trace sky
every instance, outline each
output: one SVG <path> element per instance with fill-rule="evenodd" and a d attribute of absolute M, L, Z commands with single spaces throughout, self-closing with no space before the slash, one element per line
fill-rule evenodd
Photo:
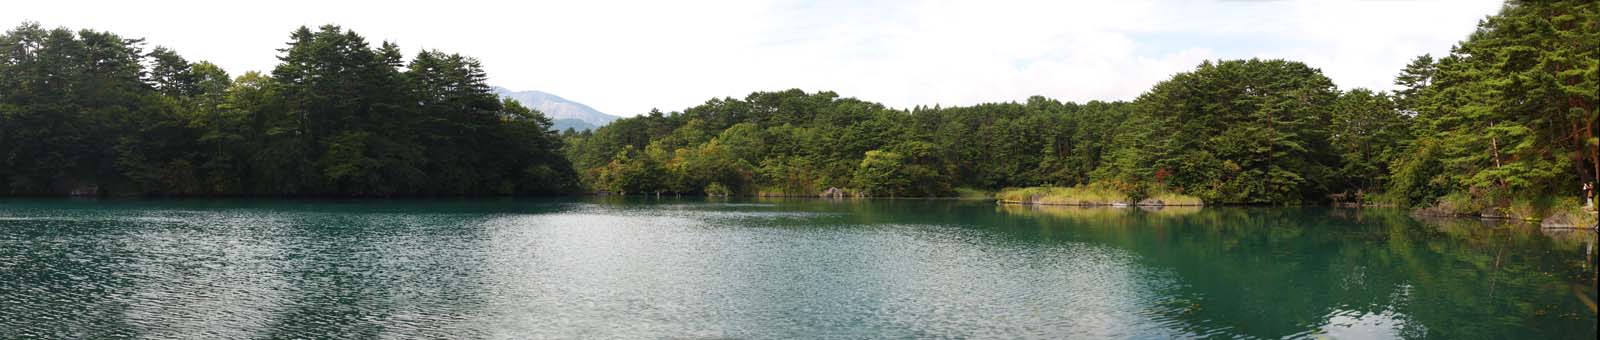
<path fill-rule="evenodd" d="M 49 1 L 9 2 L 0 13 L 0 24 L 9 28 L 30 20 L 47 27 L 89 28 L 147 39 L 148 47 L 168 46 L 192 61 L 209 60 L 236 75 L 251 70 L 269 72 L 293 28 L 333 23 L 360 33 L 371 42 L 396 41 L 408 56 L 428 48 L 480 58 L 494 86 L 554 93 L 613 115 L 632 116 L 657 108 L 676 112 L 712 99 L 797 88 L 809 91 L 829 91 L 898 108 L 1018 101 L 1037 95 L 1069 101 L 1132 100 L 1156 83 L 1208 60 L 1260 57 L 1298 60 L 1320 69 L 1342 89 L 1361 87 L 1390 91 L 1394 74 L 1414 57 L 1426 53 L 1441 55 L 1473 31 L 1478 20 L 1499 11 L 1499 0 L 1397 1 L 913 1 L 504 1 L 453 0 L 445 1 Z"/>

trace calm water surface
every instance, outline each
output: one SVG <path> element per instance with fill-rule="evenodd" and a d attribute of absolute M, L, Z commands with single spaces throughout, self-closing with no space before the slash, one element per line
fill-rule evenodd
<path fill-rule="evenodd" d="M 570 200 L 338 201 L 130 201 L 0 200 L 0 338 L 34 337 L 85 338 L 618 338 L 691 337 L 782 338 L 1192 338 L 1447 338 L 1592 339 L 1596 338 L 1594 233 L 1465 220 L 1418 221 L 1398 211 L 1302 208 L 1102 209 L 1000 207 L 975 201 L 722 201 L 641 199 L 626 201 Z"/>

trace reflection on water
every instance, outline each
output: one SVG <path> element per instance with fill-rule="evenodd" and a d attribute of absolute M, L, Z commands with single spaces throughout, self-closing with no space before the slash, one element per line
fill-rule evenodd
<path fill-rule="evenodd" d="M 1048 208 L 1002 208 L 1006 213 L 1035 219 L 1040 229 L 1070 228 L 1074 239 L 1088 239 L 1134 251 L 1153 266 L 1173 269 L 1188 288 L 1172 292 L 1178 304 L 1162 309 L 1166 317 L 1184 320 L 1184 325 L 1195 334 L 1209 335 L 1221 330 L 1230 337 L 1268 338 L 1348 334 L 1356 337 L 1537 338 L 1589 337 L 1595 335 L 1595 313 L 1584 301 L 1594 295 L 1593 232 L 1576 231 L 1562 237 L 1550 237 L 1533 224 L 1457 219 L 1417 220 L 1393 210 L 1213 208 L 1176 216 L 1134 211 L 1052 211 Z"/>
<path fill-rule="evenodd" d="M 1594 232 L 1470 220 L 1417 220 L 1397 211 L 1281 208 L 1038 208 L 955 201 L 764 200 L 753 202 L 654 199 L 591 201 L 116 201 L 0 200 L 0 338 L 31 337 L 99 338 L 398 337 L 458 338 L 735 337 L 1100 337 L 1123 338 L 1222 337 L 1233 338 L 1595 338 Z"/>

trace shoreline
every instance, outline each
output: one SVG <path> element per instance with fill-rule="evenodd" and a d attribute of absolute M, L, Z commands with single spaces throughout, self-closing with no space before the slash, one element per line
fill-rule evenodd
<path fill-rule="evenodd" d="M 1003 205 L 1036 206 L 1076 207 L 1115 207 L 1119 208 L 1124 207 L 1205 207 L 1205 204 L 1149 204 L 1137 203 L 1133 204 L 1123 203 L 1097 203 L 1081 202 L 1076 204 L 1058 203 L 1048 203 L 1028 201 L 1004 200 L 996 200 L 996 204 Z"/>

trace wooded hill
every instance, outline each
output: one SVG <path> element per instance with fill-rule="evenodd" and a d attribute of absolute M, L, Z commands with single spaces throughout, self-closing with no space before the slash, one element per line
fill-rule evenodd
<path fill-rule="evenodd" d="M 1600 178 L 1600 142 L 1595 135 L 1600 4 L 1588 1 L 1510 2 L 1443 57 L 1421 56 L 1397 74 L 1395 93 L 1339 88 L 1315 67 L 1287 60 L 1230 60 L 1207 62 L 1158 84 L 1133 101 L 1073 103 L 1034 96 L 1025 102 L 897 109 L 828 92 L 757 92 L 742 98 L 721 98 L 675 112 L 654 111 L 615 122 L 591 132 L 556 134 L 548 118 L 513 101 L 496 101 L 475 58 L 424 50 L 407 61 L 392 42 L 373 46 L 358 35 L 335 26 L 293 30 L 271 74 L 250 72 L 234 78 L 207 62 L 190 62 L 162 46 L 145 52 L 143 41 L 91 30 L 46 29 L 28 22 L 0 36 L 0 193 L 12 195 L 82 192 L 105 195 L 323 195 L 351 196 L 527 194 L 585 192 L 648 194 L 813 196 L 833 187 L 860 196 L 944 196 L 966 191 L 1039 186 L 1091 186 L 1139 197 L 1158 193 L 1196 196 L 1211 204 L 1302 204 L 1340 200 L 1438 208 L 1449 212 L 1532 216 L 1539 210 L 1577 207 L 1581 185 Z"/>
<path fill-rule="evenodd" d="M 1140 196 L 1156 191 L 1194 195 L 1210 203 L 1285 204 L 1324 202 L 1333 199 L 1412 206 L 1445 202 L 1450 210 L 1475 213 L 1489 208 L 1518 209 L 1577 205 L 1581 186 L 1600 176 L 1596 124 L 1597 4 L 1583 1 L 1510 3 L 1442 58 L 1422 55 L 1395 76 L 1399 89 L 1391 94 L 1358 88 L 1341 90 L 1317 69 L 1298 62 L 1279 60 L 1233 60 L 1207 62 L 1158 84 L 1132 102 L 1070 103 L 1035 96 L 1026 102 L 897 109 L 828 92 L 756 92 L 742 99 L 722 98 L 672 113 L 655 112 L 615 122 L 590 134 L 567 135 L 568 153 L 586 188 L 608 192 L 810 196 L 836 186 L 864 196 L 951 196 L 958 187 L 991 190 L 1009 187 L 1096 185 Z"/>

